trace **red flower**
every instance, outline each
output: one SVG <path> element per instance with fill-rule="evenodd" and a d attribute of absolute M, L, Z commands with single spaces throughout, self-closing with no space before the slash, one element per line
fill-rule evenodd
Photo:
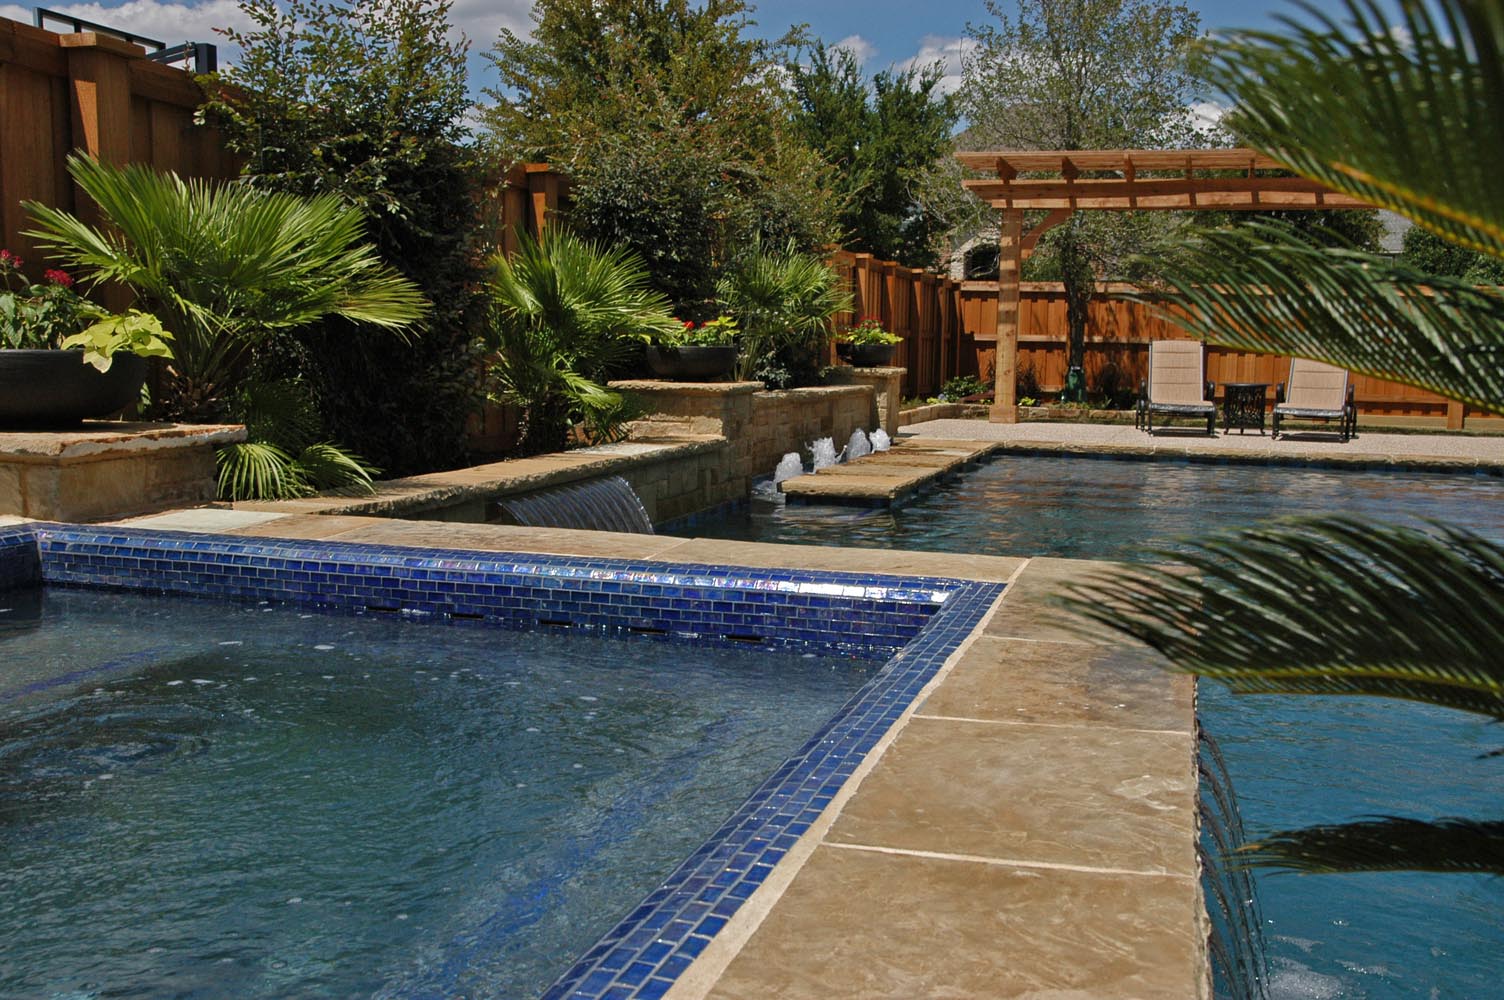
<path fill-rule="evenodd" d="M 49 269 L 44 272 L 43 278 L 53 284 L 65 288 L 70 288 L 74 283 L 73 279 L 64 271 L 56 269 Z"/>
<path fill-rule="evenodd" d="M 683 327 L 687 330 L 693 329 L 695 325 L 693 321 L 683 321 Z"/>
<path fill-rule="evenodd" d="M 18 269 L 23 265 L 22 259 L 5 249 L 0 249 L 0 267 L 6 267 Z"/>

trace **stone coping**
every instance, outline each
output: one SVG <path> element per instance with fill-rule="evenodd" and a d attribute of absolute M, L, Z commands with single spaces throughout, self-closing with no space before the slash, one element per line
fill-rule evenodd
<path fill-rule="evenodd" d="M 756 381 L 730 382 L 684 382 L 664 380 L 637 379 L 633 380 L 618 380 L 609 382 L 607 387 L 618 390 L 644 392 L 669 392 L 690 396 L 724 396 L 747 395 L 764 390 L 764 383 Z"/>
<path fill-rule="evenodd" d="M 452 506 L 469 501 L 516 494 L 621 472 L 634 466 L 646 456 L 667 458 L 689 456 L 725 448 L 725 439 L 717 435 L 677 435 L 671 438 L 638 439 L 618 445 L 604 445 L 379 482 L 375 494 L 357 497 L 322 496 L 286 501 L 242 501 L 232 505 L 238 510 L 305 514 L 394 516 Z"/>
<path fill-rule="evenodd" d="M 1152 434 L 1133 427 L 1098 424 L 991 423 L 985 420 L 941 419 L 906 426 L 900 430 L 904 437 L 919 436 L 929 440 L 985 440 L 997 443 L 1008 454 L 1167 460 L 1470 474 L 1504 475 L 1504 438 L 1459 434 L 1389 434 L 1365 432 L 1348 442 L 1339 442 L 1334 434 L 1317 431 L 1293 432 L 1277 440 L 1259 434 L 1220 433 L 1210 437 L 1200 430 L 1172 429 Z"/>
<path fill-rule="evenodd" d="M 241 442 L 247 438 L 243 425 L 201 425 L 137 422 L 85 421 L 75 429 L 55 431 L 27 430 L 0 431 L 0 462 L 61 464 L 192 444 L 217 445 Z"/>

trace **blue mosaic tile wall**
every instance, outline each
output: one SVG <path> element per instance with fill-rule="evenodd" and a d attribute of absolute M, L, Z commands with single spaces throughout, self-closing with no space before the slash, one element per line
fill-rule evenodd
<path fill-rule="evenodd" d="M 673 640 L 730 644 L 750 642 L 888 660 L 880 671 L 799 751 L 781 766 L 713 836 L 546 992 L 544 1000 L 650 1000 L 662 997 L 819 816 L 853 772 L 995 602 L 1003 585 L 939 579 L 653 563 L 209 535 L 38 523 L 0 532 L 0 587 L 37 583 L 124 589 L 477 619 L 514 629 L 558 625 L 605 632 L 640 632 Z"/>
<path fill-rule="evenodd" d="M 36 533 L 29 524 L 7 528 L 0 528 L 0 592 L 22 586 L 35 586 L 42 581 Z"/>

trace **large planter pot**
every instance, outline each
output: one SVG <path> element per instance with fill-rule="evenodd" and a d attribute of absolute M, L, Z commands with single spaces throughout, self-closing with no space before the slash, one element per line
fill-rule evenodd
<path fill-rule="evenodd" d="M 837 355 L 855 367 L 884 367 L 890 364 L 897 345 L 893 344 L 855 344 L 837 342 Z"/>
<path fill-rule="evenodd" d="M 85 419 L 105 417 L 114 414 L 137 400 L 147 373 L 147 359 L 131 354 L 117 354 L 108 372 L 102 373 L 83 361 L 83 352 L 74 350 L 0 350 L 0 427 L 39 429 L 71 426 Z"/>
<path fill-rule="evenodd" d="M 646 354 L 647 363 L 652 372 L 659 377 L 674 380 L 708 380 L 721 378 L 731 373 L 736 364 L 737 348 L 732 345 L 665 347 L 649 345 Z"/>

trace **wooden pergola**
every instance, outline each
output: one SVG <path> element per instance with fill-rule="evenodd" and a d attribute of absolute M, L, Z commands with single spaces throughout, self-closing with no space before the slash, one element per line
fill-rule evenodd
<path fill-rule="evenodd" d="M 993 422 L 1016 423 L 1016 380 L 1021 264 L 1031 255 L 1041 235 L 1079 211 L 1214 211 L 1365 209 L 1373 206 L 1304 178 L 1287 176 L 1279 163 L 1255 151 L 1239 148 L 1215 150 L 992 151 L 959 153 L 956 158 L 966 167 L 993 176 L 963 181 L 964 186 L 1000 212 L 998 308 L 994 403 L 990 415 Z M 1042 210 L 1048 214 L 1026 233 L 1023 228 L 1025 212 Z"/>

